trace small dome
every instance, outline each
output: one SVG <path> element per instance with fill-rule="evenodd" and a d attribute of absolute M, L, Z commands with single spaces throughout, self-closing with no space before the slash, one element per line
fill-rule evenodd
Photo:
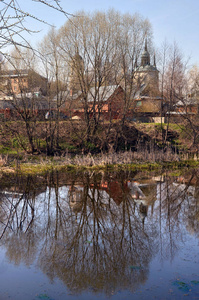
<path fill-rule="evenodd" d="M 148 51 L 144 50 L 144 51 L 141 56 L 142 57 L 149 57 L 149 55 Z"/>
<path fill-rule="evenodd" d="M 150 57 L 149 53 L 147 49 L 147 40 L 145 40 L 145 47 L 143 52 L 141 56 L 141 66 L 151 65 L 150 64 Z"/>

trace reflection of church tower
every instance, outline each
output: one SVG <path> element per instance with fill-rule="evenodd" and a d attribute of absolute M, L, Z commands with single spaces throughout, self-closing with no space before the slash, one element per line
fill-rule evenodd
<path fill-rule="evenodd" d="M 155 54 L 154 57 L 154 61 L 152 66 L 150 63 L 150 55 L 147 48 L 147 40 L 145 40 L 145 45 L 144 50 L 141 56 L 141 62 L 140 66 L 136 68 L 135 73 L 135 77 L 139 83 L 140 85 L 144 85 L 147 86 L 148 90 L 157 94 L 159 90 L 159 72 L 156 67 Z"/>
<path fill-rule="evenodd" d="M 69 204 L 72 210 L 75 215 L 75 219 L 77 222 L 77 218 L 79 212 L 80 213 L 82 209 L 83 203 L 83 188 L 79 186 L 70 186 L 69 191 Z"/>
<path fill-rule="evenodd" d="M 82 57 L 78 54 L 80 53 L 76 53 L 76 55 L 72 57 L 71 61 L 70 62 L 69 84 L 70 94 L 71 96 L 78 93 L 81 89 L 81 85 L 82 79 L 84 72 L 84 63 Z"/>
<path fill-rule="evenodd" d="M 147 218 L 148 206 L 144 204 L 141 202 L 139 206 L 139 211 L 140 217 L 142 221 L 142 222 L 144 228 L 144 223 L 146 216 Z"/>

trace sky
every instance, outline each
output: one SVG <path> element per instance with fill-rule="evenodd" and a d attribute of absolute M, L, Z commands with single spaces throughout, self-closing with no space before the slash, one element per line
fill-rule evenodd
<path fill-rule="evenodd" d="M 162 43 L 166 40 L 171 44 L 175 41 L 178 45 L 184 56 L 185 60 L 188 60 L 190 66 L 196 63 L 199 67 L 199 0 L 91 0 L 60 0 L 60 3 L 64 10 L 71 14 L 75 14 L 81 10 L 88 12 L 97 11 L 95 10 L 106 11 L 112 8 L 122 13 L 129 13 L 131 14 L 138 13 L 145 18 L 148 18 L 152 25 L 154 42 L 155 47 L 160 47 Z M 67 18 L 62 14 L 46 7 L 42 4 L 32 0 L 17 0 L 22 9 L 42 19 L 59 28 L 66 22 Z M 29 41 L 35 44 L 42 40 L 49 30 L 48 26 L 34 21 L 30 18 L 26 20 L 27 26 L 35 30 L 40 30 L 40 32 L 27 37 Z M 52 0 L 48 0 L 49 4 L 54 2 Z"/>

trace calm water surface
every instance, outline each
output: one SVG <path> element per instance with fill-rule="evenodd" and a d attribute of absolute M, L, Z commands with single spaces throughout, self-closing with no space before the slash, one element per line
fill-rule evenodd
<path fill-rule="evenodd" d="M 12 175 L 2 175 L 0 179 L 0 299 L 28 300 L 47 299 L 55 300 L 72 299 L 199 299 L 199 170 L 189 171 L 183 176 L 175 177 L 168 174 L 152 174 L 148 175 L 136 172 L 100 173 L 51 173 L 44 176 L 27 177 Z"/>

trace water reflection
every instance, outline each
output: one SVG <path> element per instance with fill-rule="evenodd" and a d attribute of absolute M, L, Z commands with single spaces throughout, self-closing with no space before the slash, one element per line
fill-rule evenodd
<path fill-rule="evenodd" d="M 0 228 L 1 244 L 5 245 L 7 257 L 16 264 L 24 263 L 28 266 L 36 261 L 38 266 L 52 281 L 59 277 L 71 291 L 80 292 L 90 289 L 94 292 L 103 292 L 110 295 L 121 289 L 127 289 L 134 291 L 147 280 L 149 273 L 149 266 L 153 257 L 158 254 L 161 259 L 173 259 L 185 238 L 185 229 L 199 238 L 199 180 L 196 171 L 183 177 L 173 178 L 167 175 L 151 176 L 128 172 L 122 172 L 114 174 L 98 173 L 59 174 L 55 172 L 42 177 L 25 177 L 1 178 L 0 205 Z"/>

